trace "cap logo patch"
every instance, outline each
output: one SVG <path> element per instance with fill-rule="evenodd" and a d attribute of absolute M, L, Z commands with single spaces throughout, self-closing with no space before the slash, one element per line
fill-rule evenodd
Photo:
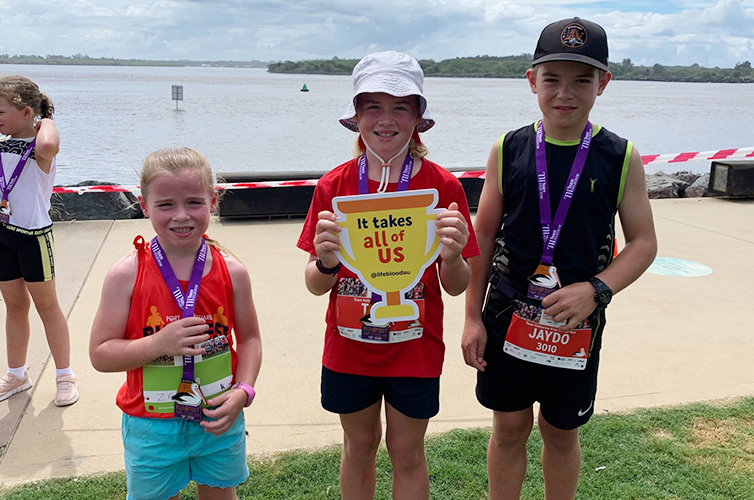
<path fill-rule="evenodd" d="M 561 42 L 568 47 L 581 47 L 587 42 L 587 34 L 585 29 L 580 24 L 570 24 L 564 28 L 561 34 Z"/>

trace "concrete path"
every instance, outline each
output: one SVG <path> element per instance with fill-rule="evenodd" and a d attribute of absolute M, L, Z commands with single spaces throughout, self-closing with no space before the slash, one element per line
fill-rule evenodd
<path fill-rule="evenodd" d="M 609 308 L 596 410 L 600 412 L 754 394 L 754 334 L 748 318 L 754 301 L 754 266 L 754 202 L 707 199 L 652 200 L 660 246 L 658 256 L 699 262 L 714 270 L 703 277 L 679 277 L 648 273 L 630 288 L 616 296 Z M 29 363 L 35 387 L 0 404 L 0 484 L 123 469 L 119 410 L 114 403 L 115 394 L 125 378 L 124 374 L 101 374 L 91 368 L 88 357 L 88 339 L 104 276 L 110 266 L 130 249 L 135 234 L 153 235 L 148 220 L 59 223 L 54 226 L 58 263 L 58 292 L 71 329 L 73 367 L 80 381 L 81 401 L 68 408 L 54 407 L 54 368 L 38 317 L 33 313 Z M 314 297 L 305 290 L 302 273 L 308 256 L 295 247 L 302 220 L 277 220 L 249 222 L 216 222 L 207 232 L 235 252 L 250 269 L 264 345 L 264 361 L 257 385 L 258 397 L 246 412 L 249 454 L 301 447 L 315 447 L 342 442 L 338 418 L 319 407 L 319 389 L 326 297 Z M 430 433 L 465 427 L 490 426 L 491 414 L 474 399 L 475 372 L 463 364 L 459 346 L 463 320 L 463 298 L 446 298 L 445 334 L 447 349 L 441 392 L 441 411 L 430 423 Z M 0 347 L 1 370 L 5 370 L 5 346 Z M 0 307 L 0 320 L 6 312 Z"/>

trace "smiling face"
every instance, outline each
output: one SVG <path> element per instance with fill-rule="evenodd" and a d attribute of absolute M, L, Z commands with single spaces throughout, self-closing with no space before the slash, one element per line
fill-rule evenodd
<path fill-rule="evenodd" d="M 161 244 L 166 249 L 196 251 L 203 235 L 209 226 L 211 214 L 215 210 L 216 196 L 210 197 L 199 173 L 188 170 L 176 173 L 161 173 L 152 178 L 141 202 L 142 211 L 151 221 L 152 225 L 158 236 Z"/>
<path fill-rule="evenodd" d="M 411 137 L 419 119 L 418 96 L 395 97 L 385 93 L 363 93 L 358 96 L 355 120 L 358 124 L 359 130 L 364 141 L 378 154 L 386 161 L 395 155 L 404 147 Z"/>
<path fill-rule="evenodd" d="M 555 61 L 541 64 L 527 71 L 527 76 L 532 92 L 537 95 L 538 103 L 542 112 L 545 131 L 548 136 L 560 140 L 579 140 L 597 96 L 601 95 L 611 78 L 611 74 L 585 64 L 567 61 Z"/>
<path fill-rule="evenodd" d="M 27 106 L 23 109 L 19 109 L 4 98 L 0 97 L 0 134 L 20 138 L 26 138 L 33 137 L 37 134 L 34 128 L 34 118 L 32 109 Z"/>

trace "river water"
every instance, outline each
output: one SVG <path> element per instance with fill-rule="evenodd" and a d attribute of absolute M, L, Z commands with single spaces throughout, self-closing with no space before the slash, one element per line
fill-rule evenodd
<path fill-rule="evenodd" d="M 136 171 L 149 152 L 166 146 L 189 146 L 205 154 L 216 172 L 326 171 L 350 158 L 355 134 L 337 123 L 351 97 L 351 76 L 297 75 L 271 74 L 262 69 L 193 67 L 120 67 L 0 65 L 0 75 L 21 74 L 32 79 L 50 96 L 56 108 L 55 118 L 61 137 L 56 184 L 71 185 L 87 179 L 137 185 Z M 681 83 L 612 81 L 590 114 L 593 121 L 633 141 L 642 155 L 721 150 L 754 146 L 754 116 L 748 103 L 754 102 L 754 84 Z M 429 158 L 447 168 L 483 169 L 492 143 L 503 133 L 539 119 L 537 102 L 524 79 L 427 78 L 424 91 L 436 126 L 422 136 L 430 151 Z M 709 171 L 708 160 L 682 163 L 647 165 L 646 172 L 688 170 L 700 173 Z M 171 101 L 171 85 L 183 85 L 184 101 Z M 299 91 L 304 83 L 311 91 Z"/>

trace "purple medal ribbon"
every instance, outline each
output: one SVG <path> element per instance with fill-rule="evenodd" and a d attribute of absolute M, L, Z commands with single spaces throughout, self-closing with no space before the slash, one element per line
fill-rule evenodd
<path fill-rule="evenodd" d="M 577 152 L 553 220 L 551 213 L 545 144 L 545 137 L 542 120 L 537 126 L 536 137 L 536 165 L 542 235 L 544 245 L 542 263 L 548 265 L 552 264 L 554 251 L 558 241 L 578 183 L 580 179 L 591 144 L 592 134 L 592 124 L 588 122 L 582 134 L 580 145 Z"/>
<path fill-rule="evenodd" d="M 411 177 L 413 165 L 413 158 L 411 158 L 410 152 L 407 152 L 405 159 L 403 163 L 396 191 L 407 191 Z M 366 153 L 365 153 L 358 159 L 358 190 L 359 194 L 369 194 L 368 181 L 367 164 Z"/>
<path fill-rule="evenodd" d="M 2 200 L 7 202 L 9 194 L 15 186 L 24 168 L 34 149 L 36 141 L 35 137 L 29 144 L 24 152 L 11 176 L 10 180 L 6 184 L 4 169 L 1 156 L 0 157 L 0 190 L 2 193 Z"/>
<path fill-rule="evenodd" d="M 193 317 L 208 251 L 208 243 L 203 238 L 194 262 L 186 294 L 184 294 L 179 282 L 156 236 L 150 243 L 150 247 L 155 260 L 164 280 L 182 313 L 182 318 Z M 183 355 L 183 381 L 194 382 L 194 356 Z"/>
<path fill-rule="evenodd" d="M 409 150 L 406 154 L 402 167 L 401 172 L 397 186 L 395 191 L 404 191 L 408 190 L 413 166 L 413 159 L 411 156 Z M 367 164 L 366 153 L 365 153 L 358 159 L 358 190 L 359 194 L 369 194 L 368 181 Z M 378 294 L 373 293 L 371 300 L 373 302 L 378 302 L 382 300 L 382 297 Z"/>

